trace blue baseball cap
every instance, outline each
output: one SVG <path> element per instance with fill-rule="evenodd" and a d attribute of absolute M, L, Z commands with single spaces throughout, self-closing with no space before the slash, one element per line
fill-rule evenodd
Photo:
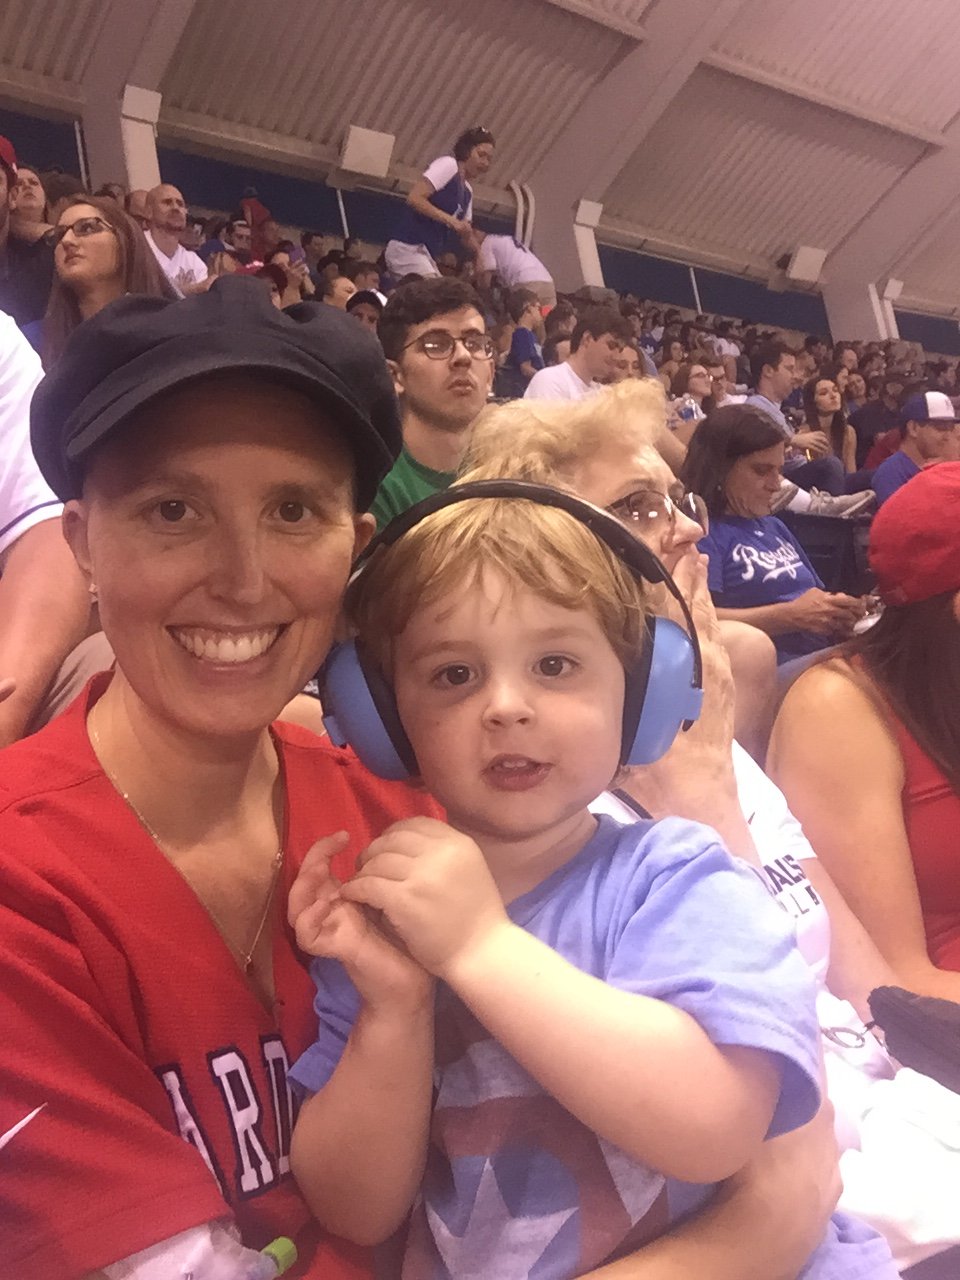
<path fill-rule="evenodd" d="M 952 401 L 944 392 L 928 391 L 909 396 L 902 405 L 900 411 L 900 421 L 904 425 L 911 421 L 950 424 L 958 421 Z"/>

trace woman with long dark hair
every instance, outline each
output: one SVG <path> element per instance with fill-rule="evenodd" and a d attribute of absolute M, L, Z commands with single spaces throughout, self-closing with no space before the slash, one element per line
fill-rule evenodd
<path fill-rule="evenodd" d="M 55 230 L 54 280 L 43 325 L 43 359 L 45 367 L 50 368 L 60 356 L 69 336 L 80 324 L 123 295 L 132 294 L 171 298 L 176 296 L 150 250 L 139 227 L 112 198 L 85 196 L 73 198 L 59 216 Z"/>
<path fill-rule="evenodd" d="M 813 431 L 821 430 L 830 441 L 832 453 L 842 462 L 846 473 L 851 475 L 856 469 L 856 433 L 847 421 L 843 406 L 843 397 L 837 384 L 831 377 L 821 374 L 808 380 L 803 386 L 802 401 L 807 429 Z"/>
<path fill-rule="evenodd" d="M 700 550 L 709 556 L 708 583 L 719 619 L 750 623 L 772 636 L 780 663 L 816 652 L 848 635 L 865 610 L 862 601 L 851 596 L 829 593 L 788 528 L 770 512 L 779 492 L 785 451 L 784 436 L 778 424 L 760 409 L 746 404 L 720 408 L 700 423 L 691 440 L 680 477 L 688 491 L 702 494 L 710 513 L 710 533 L 700 542 Z"/>
<path fill-rule="evenodd" d="M 875 625 L 844 647 L 839 655 L 812 668 L 795 683 L 785 700 L 774 731 L 768 765 L 832 877 L 905 988 L 960 1002 L 960 719 L 957 715 L 960 667 L 960 463 L 941 463 L 922 472 L 887 500 L 871 528 L 870 558 L 886 608 Z"/>
<path fill-rule="evenodd" d="M 492 133 L 481 125 L 467 130 L 456 139 L 450 154 L 439 157 L 431 162 L 412 187 L 397 226 L 383 252 L 387 268 L 397 281 L 412 271 L 425 278 L 441 275 L 436 261 L 444 251 L 462 252 L 474 245 L 472 230 L 473 194 L 471 182 L 487 173 L 493 160 L 495 142 Z"/>

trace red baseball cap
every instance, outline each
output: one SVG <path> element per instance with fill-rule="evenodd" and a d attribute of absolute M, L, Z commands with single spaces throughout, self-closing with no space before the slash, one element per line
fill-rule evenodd
<path fill-rule="evenodd" d="M 0 134 L 0 162 L 9 172 L 12 177 L 16 179 L 18 171 L 18 164 L 15 150 L 12 143 L 5 137 Z"/>
<path fill-rule="evenodd" d="M 871 567 L 876 575 L 879 594 L 890 605 L 904 605 L 919 602 L 940 594 L 960 590 L 960 462 L 944 462 L 931 465 L 912 478 L 888 499 L 874 518 L 870 531 L 869 556 Z"/>

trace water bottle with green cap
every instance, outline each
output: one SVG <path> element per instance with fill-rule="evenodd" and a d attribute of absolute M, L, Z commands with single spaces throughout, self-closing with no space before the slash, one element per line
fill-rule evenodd
<path fill-rule="evenodd" d="M 292 1240 L 286 1237 L 279 1237 L 272 1241 L 260 1252 L 259 1259 L 244 1275 L 244 1280 L 275 1280 L 286 1273 L 295 1265 L 298 1255 L 296 1246 Z"/>

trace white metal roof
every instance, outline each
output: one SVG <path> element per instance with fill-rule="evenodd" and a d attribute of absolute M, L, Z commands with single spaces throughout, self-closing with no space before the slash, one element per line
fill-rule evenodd
<path fill-rule="evenodd" d="M 595 101 L 606 79 L 646 42 L 664 10 L 695 42 L 703 0 L 475 0 L 467 5 L 440 0 L 132 0 L 6 0 L 0 8 L 0 98 L 9 105 L 76 117 L 91 91 L 86 75 L 95 53 L 109 56 L 127 19 L 184 23 L 154 86 L 162 95 L 160 139 L 320 175 L 334 165 L 346 127 L 355 124 L 396 134 L 391 182 L 407 181 L 466 127 L 482 122 L 498 137 L 496 162 L 478 196 L 502 200 L 509 180 L 526 181 L 563 140 L 571 120 Z M 798 243 L 841 253 L 862 222 L 926 156 L 960 145 L 960 80 L 954 68 L 960 40 L 960 4 L 955 0 L 744 0 L 724 0 L 736 14 L 712 45 L 706 41 L 689 76 L 597 199 L 604 205 L 600 237 L 760 276 Z M 944 312 L 960 308 L 960 221 L 940 199 L 933 223 L 895 263 L 911 304 Z M 628 129 L 648 86 L 637 83 L 604 120 L 602 129 Z"/>

